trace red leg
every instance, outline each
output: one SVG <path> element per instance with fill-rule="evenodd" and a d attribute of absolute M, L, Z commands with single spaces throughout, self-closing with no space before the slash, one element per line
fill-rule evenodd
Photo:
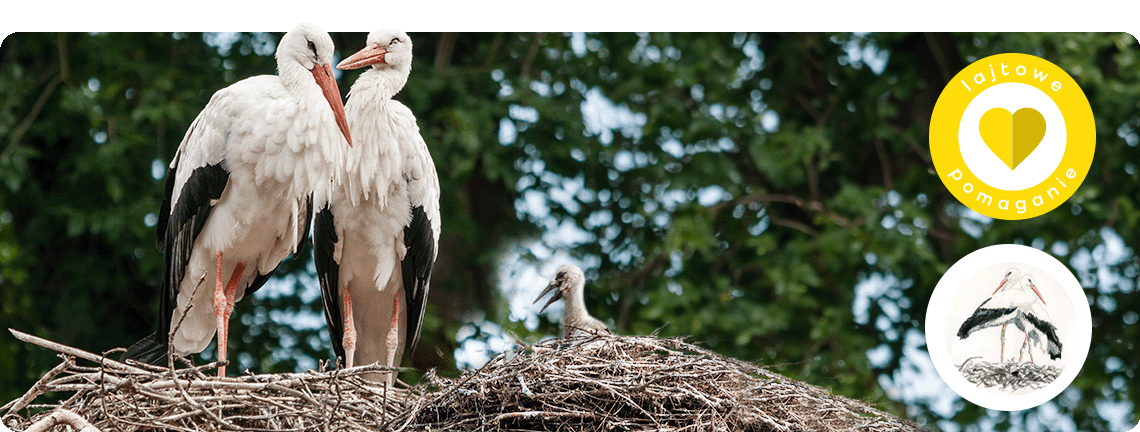
<path fill-rule="evenodd" d="M 354 366 L 354 357 L 356 341 L 356 333 L 353 316 L 350 284 L 346 284 L 342 294 L 344 305 L 344 313 L 343 336 L 342 345 L 345 351 L 344 367 L 349 368 Z"/>
<path fill-rule="evenodd" d="M 223 261 L 222 262 L 223 255 L 220 250 L 217 254 L 216 277 L 216 283 L 213 301 L 216 319 L 217 343 L 217 357 L 218 361 L 226 359 L 227 321 L 225 317 L 226 301 L 222 279 Z M 218 376 L 225 376 L 225 367 L 221 366 L 218 370 Z"/>
<path fill-rule="evenodd" d="M 224 290 L 221 290 L 222 252 L 218 253 L 218 276 L 217 280 L 218 284 L 215 293 L 214 302 L 218 325 L 218 360 L 227 360 L 228 332 L 228 321 L 232 313 L 234 308 L 237 286 L 240 280 L 246 264 L 238 262 Z M 218 376 L 225 376 L 225 365 L 219 367 Z"/>
<path fill-rule="evenodd" d="M 1029 353 L 1031 361 L 1031 363 L 1034 363 L 1034 360 L 1032 350 L 1032 343 L 1030 343 L 1030 339 L 1027 333 L 1024 343 L 1023 341 L 1023 346 L 1028 348 Z"/>
<path fill-rule="evenodd" d="M 400 306 L 399 299 L 399 293 L 396 293 L 393 298 L 393 311 L 386 342 L 387 350 L 387 364 L 390 366 L 397 366 L 398 359 L 395 358 L 395 355 L 399 341 L 399 334 L 398 330 Z"/>
<path fill-rule="evenodd" d="M 1026 335 L 1025 340 L 1024 340 L 1020 350 L 1019 358 L 1018 362 L 1022 362 L 1023 360 L 1025 349 L 1028 342 L 1028 335 Z M 1032 355 L 1031 351 L 1030 354 Z"/>

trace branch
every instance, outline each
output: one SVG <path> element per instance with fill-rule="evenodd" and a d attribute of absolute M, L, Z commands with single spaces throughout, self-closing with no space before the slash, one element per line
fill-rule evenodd
<path fill-rule="evenodd" d="M 8 145 L 2 154 L 0 154 L 0 158 L 9 156 L 28 129 L 37 117 L 47 100 L 58 85 L 64 81 L 62 75 L 58 75 L 50 81 L 28 114 L 12 133 Z"/>
<path fill-rule="evenodd" d="M 7 409 L 7 413 L 12 413 L 17 412 L 25 407 L 33 401 L 38 396 L 48 391 L 48 382 L 53 378 L 64 371 L 73 364 L 69 358 L 65 357 L 64 362 L 52 369 L 39 380 L 20 398 L 4 405 L 0 410 Z"/>
<path fill-rule="evenodd" d="M 9 328 L 9 330 L 18 340 L 35 345 L 58 352 L 91 361 L 104 366 L 112 366 L 132 373 L 141 374 L 150 374 L 151 372 L 145 370 L 125 363 L 110 359 L 79 349 L 54 342 Z"/>
<path fill-rule="evenodd" d="M 537 52 L 545 37 L 545 33 L 538 33 L 533 40 L 528 52 L 527 56 L 522 66 L 520 75 L 524 78 L 529 78 L 530 69 L 537 54 Z"/>
<path fill-rule="evenodd" d="M 25 432 L 46 432 L 52 429 L 57 425 L 62 424 L 69 425 L 74 430 L 81 432 L 102 432 L 83 418 L 68 410 L 57 410 L 47 417 L 37 422 L 25 430 Z"/>

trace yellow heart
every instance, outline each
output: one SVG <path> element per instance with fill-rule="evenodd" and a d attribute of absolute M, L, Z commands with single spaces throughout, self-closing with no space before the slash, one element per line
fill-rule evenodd
<path fill-rule="evenodd" d="M 990 149 L 996 155 L 1012 170 L 1014 169 L 1037 148 L 1045 134 L 1046 123 L 1042 115 L 1036 110 L 1028 107 L 1019 109 L 1011 115 L 1008 110 L 999 107 L 991 109 L 984 113 L 979 122 L 979 131 L 983 140 Z"/>

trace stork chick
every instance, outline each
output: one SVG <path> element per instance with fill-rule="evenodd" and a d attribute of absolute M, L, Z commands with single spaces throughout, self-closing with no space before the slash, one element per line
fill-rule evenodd
<path fill-rule="evenodd" d="M 555 275 L 545 289 L 532 304 L 536 303 L 550 292 L 555 291 L 553 295 L 543 307 L 540 313 L 556 301 L 564 297 L 566 298 L 563 314 L 563 336 L 568 337 L 576 331 L 592 334 L 610 334 L 611 332 L 606 325 L 589 314 L 584 304 L 584 293 L 585 277 L 581 269 L 571 264 L 564 264 L 559 266 Z"/>

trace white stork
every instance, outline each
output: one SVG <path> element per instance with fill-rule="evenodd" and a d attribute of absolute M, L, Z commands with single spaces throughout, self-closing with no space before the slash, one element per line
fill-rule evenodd
<path fill-rule="evenodd" d="M 1015 285 L 1019 283 L 1020 271 L 1015 267 L 1011 267 L 1005 274 L 1003 278 L 991 295 L 991 298 L 999 292 L 1012 289 Z M 1002 329 L 1000 334 L 1001 348 L 1001 358 L 1004 359 L 1005 334 L 1007 326 L 1013 318 L 1010 319 L 1002 323 Z"/>
<path fill-rule="evenodd" d="M 1043 345 L 1042 350 L 1047 352 L 1051 359 L 1059 359 L 1061 355 L 1062 345 L 1057 334 L 1057 330 L 1044 307 L 1044 303 L 1033 302 L 1030 306 L 1021 310 L 1015 324 L 1026 335 L 1022 345 L 1021 354 L 1018 359 L 1019 363 L 1024 355 L 1024 350 L 1028 347 L 1031 363 L 1034 362 L 1033 355 L 1033 345 Z M 1044 334 L 1044 340 L 1041 339 Z"/>
<path fill-rule="evenodd" d="M 554 295 L 548 301 L 540 311 L 540 313 L 556 301 L 564 297 L 566 298 L 563 314 L 563 336 L 567 337 L 577 331 L 593 334 L 601 333 L 610 334 L 608 326 L 590 315 L 585 307 L 584 294 L 585 277 L 581 269 L 572 264 L 564 264 L 558 267 L 555 275 L 541 294 L 535 299 L 535 303 L 550 292 L 555 291 Z"/>
<path fill-rule="evenodd" d="M 159 292 L 159 313 L 156 333 L 134 344 L 123 357 L 156 364 L 166 358 L 168 337 L 172 331 L 173 350 L 178 356 L 203 351 L 217 332 L 219 361 L 226 359 L 229 317 L 237 300 L 261 287 L 284 258 L 297 251 L 307 237 L 313 200 L 327 199 L 333 167 L 343 164 L 344 144 L 351 146 L 351 139 L 338 87 L 332 74 L 333 41 L 325 31 L 312 24 L 301 24 L 283 36 L 276 52 L 278 74 L 250 77 L 216 92 L 188 129 L 168 170 L 165 195 L 156 230 L 157 245 L 165 257 L 165 276 Z M 224 366 L 219 369 L 219 376 L 225 376 Z"/>
<path fill-rule="evenodd" d="M 434 163 L 411 110 L 392 98 L 407 83 L 412 63 L 412 42 L 405 32 L 386 29 L 368 34 L 366 47 L 341 62 L 337 67 L 345 70 L 371 66 L 352 84 L 346 108 L 349 127 L 357 141 L 339 174 L 343 184 L 334 191 L 327 203 L 318 202 L 314 226 L 314 256 L 323 297 L 326 317 L 336 356 L 348 367 L 378 362 L 382 365 L 398 366 L 406 348 L 410 354 L 418 341 L 440 234 L 439 182 Z M 393 382 L 393 373 L 369 375 L 371 380 Z"/>
<path fill-rule="evenodd" d="M 1011 273 L 1017 269 L 1010 269 L 996 293 L 981 304 L 961 325 L 957 334 L 960 339 L 964 339 L 974 332 L 986 328 L 1002 325 L 1001 343 L 1002 341 L 1001 362 L 1004 362 L 1005 328 L 1011 322 L 1026 333 L 1026 343 L 1030 339 L 1039 340 L 1038 332 L 1044 334 L 1049 344 L 1050 357 L 1055 359 L 1060 357 L 1060 343 L 1054 326 L 1038 312 L 1034 312 L 1037 301 L 1044 305 L 1045 301 L 1037 287 L 1035 279 L 1032 275 L 1026 274 L 1016 283 L 1009 282 Z M 1032 289 L 1033 294 L 1029 293 L 1026 288 Z"/>

